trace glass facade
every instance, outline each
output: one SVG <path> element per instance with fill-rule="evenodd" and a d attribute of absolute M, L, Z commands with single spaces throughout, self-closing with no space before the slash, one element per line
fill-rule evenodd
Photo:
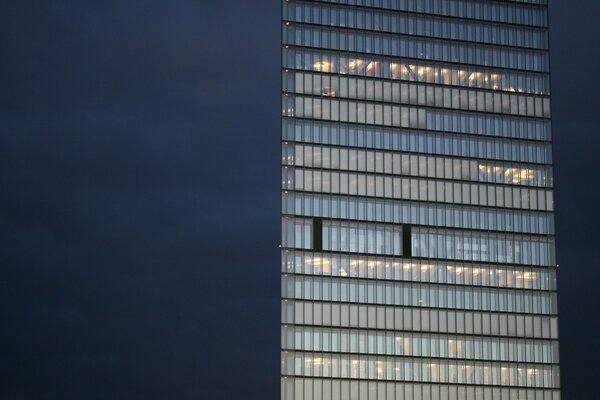
<path fill-rule="evenodd" d="M 547 0 L 282 0 L 282 214 L 281 399 L 288 400 L 560 400 L 560 393 L 548 43 Z"/>

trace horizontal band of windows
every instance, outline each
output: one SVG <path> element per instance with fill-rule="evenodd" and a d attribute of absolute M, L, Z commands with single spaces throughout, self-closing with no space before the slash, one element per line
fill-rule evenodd
<path fill-rule="evenodd" d="M 318 298 L 309 298 L 297 296 L 290 296 L 288 297 L 282 297 L 282 301 L 299 301 L 329 304 L 333 307 L 334 305 L 342 306 L 346 305 L 351 306 L 361 307 L 373 306 L 380 307 L 398 307 L 415 310 L 417 309 L 441 312 L 456 312 L 461 311 L 466 312 L 475 312 L 492 313 L 512 315 L 521 315 L 557 317 L 558 315 L 556 311 L 546 313 L 536 312 L 528 312 L 504 310 L 492 309 L 483 309 L 461 308 L 443 306 L 421 305 L 402 304 L 398 305 L 384 303 L 380 304 L 376 303 L 366 303 L 335 300 L 325 300 Z M 284 275 L 283 278 L 290 279 L 296 278 L 301 280 L 305 277 L 300 276 L 296 277 L 291 275 Z M 456 287 L 445 285 L 444 289 L 451 291 Z M 300 325 L 306 325 L 303 323 L 296 323 Z M 556 302 L 555 296 L 552 301 Z"/>
<path fill-rule="evenodd" d="M 291 166 L 373 173 L 398 176 L 412 176 L 454 180 L 501 184 L 542 187 L 553 187 L 552 168 L 548 166 L 543 166 L 483 161 L 421 155 L 408 153 L 367 150 L 333 146 L 324 146 L 282 143 L 282 165 Z"/>
<path fill-rule="evenodd" d="M 487 206 L 491 207 L 545 211 L 553 211 L 553 194 L 552 190 L 534 189 L 504 185 L 496 185 L 473 183 L 452 182 L 440 180 L 416 178 L 406 178 L 357 173 L 352 173 L 307 169 L 292 167 L 284 167 L 282 173 L 282 189 L 329 194 L 334 194 L 393 199 L 421 201 L 459 205 Z"/>
<path fill-rule="evenodd" d="M 416 257 L 425 258 L 472 261 L 526 265 L 545 266 L 555 265 L 554 256 L 554 239 L 544 235 L 520 235 L 512 233 L 496 233 L 428 227 L 413 226 L 411 236 L 411 254 Z M 402 229 L 395 224 L 379 224 L 374 226 L 359 222 L 322 219 L 322 250 L 327 251 L 397 255 L 404 254 L 400 245 L 396 245 L 396 241 L 402 242 Z M 389 252 L 399 248 L 399 252 Z"/>
<path fill-rule="evenodd" d="M 383 255 L 403 255 L 403 227 L 396 224 L 387 224 L 385 225 L 351 221 L 347 221 L 341 222 L 329 220 L 322 220 L 322 249 L 325 251 L 350 251 L 364 253 Z"/>
<path fill-rule="evenodd" d="M 402 34 L 498 45 L 538 49 L 548 49 L 547 29 L 542 28 L 518 27 L 495 23 L 452 19 L 445 17 L 430 15 L 418 15 L 407 13 L 367 9 L 359 9 L 342 6 L 321 5 L 315 2 L 297 1 L 284 1 L 283 6 L 283 19 L 298 23 L 316 24 L 326 26 L 358 29 L 379 32 Z"/>
<path fill-rule="evenodd" d="M 348 243 L 342 242 L 333 242 L 329 240 L 329 232 L 336 226 L 339 230 L 339 225 L 327 220 L 322 222 L 319 233 L 322 237 L 322 249 L 327 250 L 350 250 L 365 253 L 384 255 L 403 255 L 402 242 L 402 226 L 390 224 L 385 225 L 361 222 L 344 222 L 343 228 L 348 235 Z M 298 248 L 311 249 L 315 248 L 313 233 L 314 226 L 312 220 L 304 218 L 284 217 L 282 219 L 282 246 L 286 248 Z M 346 244 L 351 246 L 347 249 L 334 247 Z"/>
<path fill-rule="evenodd" d="M 501 116 L 491 113 L 477 113 L 461 111 L 450 111 L 435 108 L 402 106 L 391 104 L 302 95 L 294 95 L 285 93 L 282 97 L 282 116 L 289 117 L 308 118 L 318 120 L 376 125 L 383 127 L 397 127 L 479 135 L 543 141 L 551 141 L 549 120 L 518 117 Z"/>
<path fill-rule="evenodd" d="M 283 140 L 370 149 L 377 149 L 419 153 L 445 155 L 465 158 L 486 159 L 548 165 L 552 163 L 551 143 L 529 142 L 506 139 L 497 139 L 471 135 L 462 135 L 420 131 L 414 131 L 359 125 L 334 123 L 288 118 L 283 118 L 282 124 Z"/>
<path fill-rule="evenodd" d="M 332 195 L 322 195 L 305 192 L 283 191 L 282 196 L 282 214 L 296 215 L 305 217 L 328 218 L 415 225 L 490 231 L 550 235 L 554 235 L 554 214 L 541 212 L 516 211 L 493 208 L 455 206 L 422 202 L 386 200 Z"/>
<path fill-rule="evenodd" d="M 425 258 L 491 262 L 523 265 L 552 266 L 556 265 L 555 254 L 555 243 L 554 238 L 546 236 L 527 236 L 504 234 L 484 233 L 461 230 L 463 231 L 426 227 L 415 227 L 412 231 L 411 242 L 412 256 Z"/>
<path fill-rule="evenodd" d="M 334 98 L 364 100 L 387 103 L 411 105 L 455 110 L 540 118 L 550 118 L 550 98 L 516 93 L 506 93 L 448 87 L 442 85 L 383 81 L 378 79 L 357 78 L 330 74 L 294 72 L 289 70 L 283 72 L 283 92 Z"/>
<path fill-rule="evenodd" d="M 358 336 L 366 332 L 373 332 L 379 335 L 384 335 L 391 333 L 394 335 L 409 335 L 413 334 L 420 335 L 426 335 L 429 333 L 432 335 L 455 335 L 450 334 L 445 331 L 437 331 L 409 330 L 404 329 L 400 330 L 381 329 L 353 326 L 339 327 L 333 327 L 321 324 L 317 325 L 313 324 L 293 324 L 281 323 L 281 331 L 288 328 L 305 329 L 337 329 L 346 331 L 357 332 Z M 558 339 L 546 338 L 533 338 L 530 336 L 508 336 L 460 333 L 459 336 L 467 339 L 476 338 L 481 338 L 489 341 L 496 340 L 511 340 L 513 339 L 531 341 L 539 340 L 543 342 L 554 343 L 559 343 Z M 364 353 L 353 351 L 345 352 L 345 353 L 364 354 Z M 410 319 L 410 315 L 414 310 L 408 309 Z M 293 300 L 283 300 L 290 303 Z M 540 317 L 543 318 L 557 318 L 555 317 Z M 363 306 L 369 308 L 375 306 Z M 538 318 L 536 315 L 531 318 Z M 542 361 L 538 364 L 544 364 Z M 328 305 L 326 302 L 322 304 Z M 526 316 L 525 320 L 530 316 Z M 379 309 L 381 306 L 377 306 Z M 513 314 L 507 314 L 510 316 Z"/>
<path fill-rule="evenodd" d="M 313 71 L 353 76 L 360 76 L 443 85 L 448 86 L 478 88 L 495 92 L 528 93 L 539 95 L 550 95 L 549 73 L 539 73 L 460 65 L 429 61 L 403 59 L 372 55 L 343 52 L 336 50 L 313 49 L 291 46 L 284 46 L 282 54 L 283 59 L 282 68 L 287 69 Z"/>
<path fill-rule="evenodd" d="M 520 287 L 475 284 L 469 283 L 442 283 L 434 280 L 430 280 L 398 279 L 395 280 L 363 277 L 359 279 L 364 283 L 373 282 L 377 284 L 384 283 L 395 283 L 395 282 L 403 284 L 418 283 L 432 283 L 436 285 L 442 285 L 458 289 L 462 287 L 467 287 L 475 289 L 473 290 L 494 288 L 507 289 L 524 289 Z M 310 278 L 316 276 L 318 280 L 323 277 L 330 277 L 346 279 L 350 279 L 359 278 L 355 275 L 335 274 L 316 274 L 304 273 L 293 271 L 286 271 L 285 268 L 282 272 L 282 276 L 292 276 L 300 279 L 306 277 Z M 537 293 L 546 294 L 550 292 L 556 293 L 557 289 L 526 289 L 535 295 Z M 358 253 L 349 255 L 345 253 L 338 253 L 343 256 L 358 257 Z M 286 248 L 285 251 L 290 252 L 307 251 L 305 250 L 298 250 Z M 322 254 L 326 255 L 332 252 L 322 252 Z M 376 255 L 368 255 L 373 257 Z M 492 310 L 484 310 L 487 311 L 494 311 Z M 416 262 L 420 261 L 418 258 Z"/>
<path fill-rule="evenodd" d="M 554 247 L 554 238 L 546 236 L 524 235 L 509 233 L 495 233 L 413 226 L 410 239 L 411 253 L 413 257 L 463 261 L 475 261 L 524 265 L 551 266 L 555 264 Z M 397 224 L 377 224 L 358 221 L 322 220 L 318 229 L 320 240 L 318 247 L 314 246 L 314 231 L 313 220 L 291 216 L 282 216 L 282 247 L 287 248 L 295 248 L 364 254 L 391 255 L 403 255 L 403 228 Z"/>
<path fill-rule="evenodd" d="M 470 361 L 461 361 L 397 357 L 352 355 L 348 356 L 325 353 L 310 353 L 286 351 L 282 351 L 282 374 L 292 376 L 331 377 L 378 380 L 430 382 L 435 383 L 458 383 L 484 385 L 495 385 L 521 387 L 559 388 L 558 374 L 558 367 L 545 365 Z"/>
<path fill-rule="evenodd" d="M 501 286 L 494 286 L 477 284 L 449 283 L 441 283 L 436 281 L 414 280 L 409 279 L 405 280 L 401 279 L 396 280 L 373 278 L 363 277 L 365 278 L 360 278 L 363 283 L 374 282 L 377 284 L 389 282 L 390 283 L 399 283 L 403 284 L 418 283 L 432 283 L 436 285 L 443 285 L 446 287 L 452 287 L 458 289 L 462 287 L 466 287 L 473 288 L 474 290 L 483 289 L 496 288 L 507 289 L 505 288 L 515 289 L 515 287 Z M 347 278 L 353 279 L 358 277 L 353 275 L 333 274 L 309 274 L 283 270 L 282 272 L 282 276 L 287 277 L 292 276 L 300 279 L 306 277 L 310 278 L 316 276 L 318 280 L 323 277 L 330 277 L 346 279 Z M 556 289 L 548 290 L 550 289 L 526 289 L 533 294 L 539 293 L 543 294 L 552 293 L 557 293 Z M 298 250 L 285 248 L 285 252 L 289 252 L 308 251 L 306 250 Z M 356 254 L 352 254 L 349 256 L 356 256 L 363 253 L 358 253 Z M 331 252 L 322 252 L 326 255 Z M 338 253 L 342 255 L 349 255 L 344 253 Z M 446 309 L 448 307 L 437 307 Z M 492 310 L 483 310 L 486 311 L 494 311 Z M 368 255 L 372 257 L 376 255 Z M 407 305 L 408 307 L 412 307 L 411 305 Z"/>
<path fill-rule="evenodd" d="M 367 305 L 375 305 L 420 307 L 451 310 L 483 311 L 547 315 L 557 315 L 556 292 L 534 292 L 527 290 L 522 290 L 498 288 L 485 288 L 423 283 L 389 282 L 345 278 L 284 275 L 282 279 L 282 298 L 299 300 L 326 301 Z"/>
<path fill-rule="evenodd" d="M 283 299 L 281 306 L 282 315 L 281 324 L 325 326 L 346 328 L 425 332 L 470 335 L 479 335 L 503 337 L 514 337 L 552 339 L 558 339 L 558 316 L 551 316 L 510 313 L 494 311 L 487 312 L 437 309 L 418 307 L 396 307 L 392 306 L 348 304 Z"/>
<path fill-rule="evenodd" d="M 547 10 L 533 5 L 547 5 L 547 0 L 538 0 L 522 1 L 518 0 L 496 1 L 442 0 L 384 0 L 384 3 L 380 0 L 314 0 L 322 2 L 380 9 L 390 9 L 396 11 L 400 11 L 423 14 L 429 14 L 468 19 L 482 20 L 491 22 L 518 25 L 547 27 Z M 510 4 L 511 2 L 520 4 Z"/>
<path fill-rule="evenodd" d="M 503 263 L 488 261 L 476 260 L 463 260 L 442 258 L 424 257 L 417 257 L 411 254 L 411 259 L 421 261 L 425 261 L 430 263 L 434 262 L 455 263 L 465 262 L 472 263 L 474 262 L 480 264 L 499 265 L 523 267 L 529 267 L 533 266 L 529 264 L 507 263 Z M 320 250 L 323 252 L 329 254 L 338 254 L 352 256 L 361 256 L 365 255 L 376 256 L 386 256 L 388 255 L 372 254 L 358 252 L 344 251 L 339 250 L 335 251 L 331 250 Z M 307 246 L 300 246 L 296 245 L 288 246 L 284 246 L 280 244 L 280 249 L 284 251 L 300 251 L 304 250 L 309 251 L 314 251 L 313 245 Z M 557 268 L 557 265 L 549 266 L 536 266 L 536 268 Z M 298 217 L 289 217 L 287 216 L 283 218 L 291 218 L 298 219 Z M 401 257 L 401 255 L 396 257 Z"/>
<path fill-rule="evenodd" d="M 516 266 L 507 266 L 503 265 L 429 261 L 391 257 L 360 256 L 319 252 L 286 250 L 281 253 L 281 271 L 285 274 L 293 274 L 370 279 L 470 286 L 552 291 L 556 291 L 556 269 Z"/>
<path fill-rule="evenodd" d="M 426 258 L 476 261 L 528 265 L 545 266 L 554 265 L 554 239 L 543 236 L 523 236 L 511 234 L 436 229 L 432 228 L 413 227 L 413 232 L 411 238 L 412 256 Z M 327 251 L 354 252 L 363 253 L 397 255 L 405 254 L 402 251 L 402 230 L 394 224 L 373 226 L 358 222 L 324 220 L 322 224 L 322 250 Z"/>
<path fill-rule="evenodd" d="M 333 378 L 308 378 L 288 376 L 283 375 L 281 379 L 281 400 L 415 400 L 496 400 L 501 399 L 524 400 L 560 400 L 560 390 L 523 388 L 510 388 L 490 385 L 486 386 L 462 385 L 449 383 L 445 384 L 376 381 Z"/>
<path fill-rule="evenodd" d="M 281 345 L 284 350 L 312 351 L 334 353 L 419 357 L 449 359 L 493 361 L 545 364 L 558 364 L 559 360 L 558 340 L 542 340 L 453 335 L 370 330 L 344 329 L 298 326 L 281 327 Z"/>
<path fill-rule="evenodd" d="M 461 42 L 452 42 L 435 39 L 418 38 L 405 35 L 391 34 L 378 34 L 361 31 L 336 28 L 328 28 L 304 24 L 283 24 L 283 44 L 331 50 L 337 50 L 397 57 L 402 57 L 491 67 L 538 72 L 548 72 L 549 57 L 547 51 L 511 49 L 478 44 L 468 44 Z"/>
<path fill-rule="evenodd" d="M 418 179 L 416 178 L 430 179 L 439 182 L 466 184 L 470 184 L 475 183 L 479 184 L 487 182 L 476 180 L 472 180 L 466 177 L 453 178 L 455 177 L 446 178 L 445 175 L 441 176 L 427 176 L 409 173 L 400 173 L 398 174 L 382 172 L 380 173 L 369 173 L 369 180 L 372 177 L 396 179 Z M 285 169 L 293 168 L 292 169 L 310 170 L 326 174 L 340 173 L 359 174 L 365 174 L 366 170 L 352 169 L 334 169 L 321 167 L 317 167 L 305 165 L 300 166 L 289 164 L 284 164 L 281 166 Z M 520 185 L 515 183 L 495 182 L 490 182 L 488 183 L 494 187 L 507 187 L 518 188 L 522 187 L 523 190 L 530 188 L 542 190 L 552 190 L 552 186 L 544 186 Z M 367 182 L 368 185 L 372 185 L 374 182 Z M 493 194 L 493 190 L 489 192 Z M 416 198 L 415 200 L 420 200 Z"/>
<path fill-rule="evenodd" d="M 306 354 L 318 352 L 329 357 L 367 358 L 390 359 L 394 359 L 401 358 L 405 360 L 411 360 L 414 362 L 420 362 L 424 360 L 429 360 L 434 359 L 440 363 L 461 363 L 465 364 L 478 363 L 484 363 L 489 365 L 510 364 L 526 364 L 530 367 L 538 367 L 543 368 L 560 366 L 558 362 L 547 363 L 528 361 L 523 361 L 505 360 L 494 358 L 472 358 L 440 356 L 425 355 L 421 356 L 417 355 L 401 354 L 386 354 L 372 353 L 323 350 L 314 350 L 299 348 L 291 347 L 282 347 L 282 353 L 302 353 Z M 429 345 L 429 341 L 422 344 Z"/>
<path fill-rule="evenodd" d="M 428 15 L 416 15 L 402 18 L 406 23 L 401 32 L 391 32 L 391 30 L 358 28 L 354 26 L 338 24 L 323 24 L 319 22 L 305 21 L 283 18 L 284 34 L 283 43 L 289 45 L 366 53 L 374 53 L 379 55 L 392 56 L 397 53 L 399 57 L 429 59 L 434 52 L 436 61 L 477 65 L 495 68 L 512 69 L 539 72 L 549 72 L 549 47 L 520 46 L 502 43 L 501 39 L 483 41 L 483 34 L 478 41 L 465 38 L 437 33 L 432 29 L 418 33 L 409 30 L 407 25 L 431 21 Z M 302 39 L 298 30 L 306 32 L 308 28 L 312 31 Z M 525 26 L 511 26 L 515 28 L 528 28 L 536 30 L 536 28 Z M 486 57 L 493 59 L 495 63 L 489 64 Z M 458 27 L 462 26 L 454 19 L 450 19 Z M 518 67 L 505 60 L 514 61 Z M 542 30 L 547 37 L 547 28 Z M 345 43 L 345 48 L 329 46 L 341 46 Z M 410 42 L 408 46 L 403 46 L 406 41 Z M 285 29 L 295 31 L 289 34 Z"/>

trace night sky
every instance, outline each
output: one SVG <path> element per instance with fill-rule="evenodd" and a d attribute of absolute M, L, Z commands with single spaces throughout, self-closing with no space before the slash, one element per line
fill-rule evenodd
<path fill-rule="evenodd" d="M 277 399 L 279 394 L 279 244 L 280 48 L 279 0 L 57 1 L 14 0 L 0 2 L 0 286 L 0 398 L 8 400 L 43 399 Z M 600 388 L 598 377 L 600 310 L 599 218 L 600 188 L 599 78 L 598 29 L 599 2 L 592 0 L 551 0 L 551 49 L 554 143 L 561 328 L 562 382 L 565 400 L 597 399 Z"/>

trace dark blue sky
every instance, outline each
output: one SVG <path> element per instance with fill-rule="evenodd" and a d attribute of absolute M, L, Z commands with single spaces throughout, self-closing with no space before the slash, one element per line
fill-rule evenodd
<path fill-rule="evenodd" d="M 278 398 L 279 350 L 279 284 L 277 247 L 279 227 L 279 0 L 63 1 L 20 0 L 0 3 L 0 377 L 0 398 L 9 400 L 42 399 L 274 399 Z M 600 351 L 597 331 L 600 326 L 600 220 L 597 208 L 600 203 L 600 138 L 598 133 L 600 57 L 597 50 L 599 2 L 591 0 L 551 0 L 551 44 L 556 197 L 560 275 L 561 349 L 564 400 L 596 399 L 600 384 L 597 374 Z"/>

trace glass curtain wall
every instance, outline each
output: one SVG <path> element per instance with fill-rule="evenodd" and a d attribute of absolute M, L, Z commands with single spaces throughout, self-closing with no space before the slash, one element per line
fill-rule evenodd
<path fill-rule="evenodd" d="M 560 394 L 549 70 L 547 0 L 282 0 L 282 81 L 281 400 L 560 400 Z"/>

